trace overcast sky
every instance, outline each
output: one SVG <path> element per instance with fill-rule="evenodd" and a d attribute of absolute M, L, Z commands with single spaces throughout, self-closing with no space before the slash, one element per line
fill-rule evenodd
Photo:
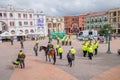
<path fill-rule="evenodd" d="M 52 16 L 57 16 L 72 15 L 78 15 L 82 13 L 87 13 L 92 12 L 103 11 L 114 8 L 120 8 L 120 0 L 0 0 L 0 6 L 4 7 L 8 5 L 9 4 L 10 4 L 14 7 L 19 8 L 25 8 L 29 9 L 29 8 L 37 10 L 42 11 L 47 15 Z"/>

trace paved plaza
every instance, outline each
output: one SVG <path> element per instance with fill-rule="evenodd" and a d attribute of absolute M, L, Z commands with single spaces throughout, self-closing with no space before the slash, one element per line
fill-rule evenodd
<path fill-rule="evenodd" d="M 0 43 L 0 80 L 23 80 L 22 78 L 20 79 L 16 79 L 21 76 L 25 79 L 24 80 L 28 79 L 31 80 L 52 80 L 64 80 L 62 79 L 69 80 L 88 80 L 92 79 L 96 80 L 98 79 L 93 78 L 108 70 L 120 65 L 120 56 L 117 55 L 117 51 L 119 47 L 120 49 L 120 38 L 114 40 L 114 38 L 111 42 L 111 50 L 112 54 L 108 54 L 106 53 L 107 49 L 107 44 L 99 44 L 98 55 L 93 56 L 93 60 L 89 60 L 88 57 L 85 57 L 85 59 L 82 55 L 81 46 L 81 41 L 77 40 L 76 37 L 77 36 L 71 36 L 72 38 L 72 47 L 74 47 L 77 51 L 76 58 L 74 62 L 72 67 L 69 67 L 67 62 L 66 55 L 68 51 L 69 49 L 70 51 L 71 46 L 62 46 L 63 50 L 63 58 L 64 59 L 60 60 L 58 55 L 57 57 L 56 65 L 55 66 L 50 63 L 45 61 L 45 56 L 44 51 L 39 52 L 39 56 L 36 57 L 33 50 L 33 47 L 35 43 L 35 41 L 26 41 L 24 42 L 24 46 L 25 48 L 23 50 L 26 55 L 27 55 L 26 64 L 26 68 L 24 69 L 14 68 L 11 62 L 15 60 L 20 49 L 20 43 L 15 41 L 13 46 L 8 42 Z M 40 40 L 40 42 L 39 46 L 46 46 L 48 41 L 47 37 L 45 40 Z M 56 44 L 56 42 L 54 39 L 51 43 Z M 40 72 L 39 75 L 37 74 L 39 73 L 33 71 L 37 71 Z M 36 66 L 36 70 L 32 69 L 35 68 Z M 29 74 L 27 75 L 22 75 L 24 74 Z M 43 66 L 41 67 L 37 67 L 38 66 Z M 44 78 L 44 77 L 48 77 L 49 78 Z M 118 68 L 119 70 L 120 68 L 120 67 Z M 51 73 L 52 75 L 52 76 L 50 75 Z M 63 77 L 65 78 L 60 78 Z M 37 75 L 39 76 L 35 76 Z"/>

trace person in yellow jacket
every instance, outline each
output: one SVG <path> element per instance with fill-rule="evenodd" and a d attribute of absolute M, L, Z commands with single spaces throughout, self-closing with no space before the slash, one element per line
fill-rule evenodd
<path fill-rule="evenodd" d="M 61 45 L 58 50 L 58 51 L 60 58 L 61 60 L 62 58 L 63 48 L 62 50 Z"/>
<path fill-rule="evenodd" d="M 82 43 L 82 45 L 83 57 L 86 57 L 87 51 L 87 47 L 88 47 L 85 41 L 83 45 Z"/>
<path fill-rule="evenodd" d="M 38 47 L 39 42 L 38 38 L 37 40 L 36 38 L 35 43 Z"/>
<path fill-rule="evenodd" d="M 71 47 L 71 45 L 72 41 L 69 35 L 68 42 Z"/>
<path fill-rule="evenodd" d="M 93 47 L 95 51 L 95 55 L 97 55 L 98 51 L 98 43 L 96 39 L 93 45 Z"/>
<path fill-rule="evenodd" d="M 92 60 L 93 52 L 94 52 L 93 45 L 91 44 L 89 44 L 87 49 L 88 53 L 88 56 L 90 60 Z"/>
<path fill-rule="evenodd" d="M 66 37 L 65 40 L 66 46 L 68 43 L 68 37 Z"/>
<path fill-rule="evenodd" d="M 76 51 L 72 46 L 70 50 L 70 51 L 73 57 L 72 60 L 75 60 L 75 57 Z"/>
<path fill-rule="evenodd" d="M 56 48 L 57 56 L 59 56 L 58 51 L 59 47 L 60 47 L 58 42 L 55 46 Z"/>

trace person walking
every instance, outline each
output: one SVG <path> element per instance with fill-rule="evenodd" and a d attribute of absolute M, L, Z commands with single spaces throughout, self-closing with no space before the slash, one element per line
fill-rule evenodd
<path fill-rule="evenodd" d="M 13 37 L 11 37 L 10 42 L 11 40 L 11 45 L 13 45 Z"/>
<path fill-rule="evenodd" d="M 95 55 L 97 55 L 98 51 L 98 43 L 96 39 L 95 42 L 93 45 L 95 51 Z"/>
<path fill-rule="evenodd" d="M 21 69 L 24 68 L 25 68 L 25 62 L 24 62 L 26 55 L 22 52 L 24 51 L 20 50 L 18 56 L 18 60 L 20 64 Z"/>
<path fill-rule="evenodd" d="M 34 47 L 35 56 L 38 56 L 38 45 L 36 43 Z"/>
<path fill-rule="evenodd" d="M 70 53 L 70 49 L 69 52 L 67 54 L 68 66 L 69 64 L 71 68 L 72 66 L 72 54 Z"/>
<path fill-rule="evenodd" d="M 82 45 L 83 57 L 86 57 L 87 51 L 87 45 L 85 41 Z"/>
<path fill-rule="evenodd" d="M 61 60 L 62 58 L 63 48 L 62 50 L 61 45 L 58 50 L 58 51 L 60 58 Z"/>
<path fill-rule="evenodd" d="M 71 53 L 73 58 L 72 59 L 72 60 L 76 60 L 75 59 L 76 50 L 72 47 L 71 46 L 70 53 Z"/>
<path fill-rule="evenodd" d="M 92 60 L 93 52 L 94 52 L 93 45 L 91 44 L 89 44 L 87 49 L 88 51 L 88 56 L 90 60 Z"/>
<path fill-rule="evenodd" d="M 55 47 L 56 47 L 57 56 L 59 56 L 58 51 L 59 46 L 60 47 L 58 42 Z"/>

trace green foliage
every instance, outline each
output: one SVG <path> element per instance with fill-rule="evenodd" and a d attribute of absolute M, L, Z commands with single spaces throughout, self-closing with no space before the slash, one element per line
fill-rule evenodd
<path fill-rule="evenodd" d="M 105 24 L 99 31 L 98 33 L 101 35 L 105 35 L 104 36 L 108 33 L 109 30 L 111 35 L 114 31 L 110 24 Z"/>

